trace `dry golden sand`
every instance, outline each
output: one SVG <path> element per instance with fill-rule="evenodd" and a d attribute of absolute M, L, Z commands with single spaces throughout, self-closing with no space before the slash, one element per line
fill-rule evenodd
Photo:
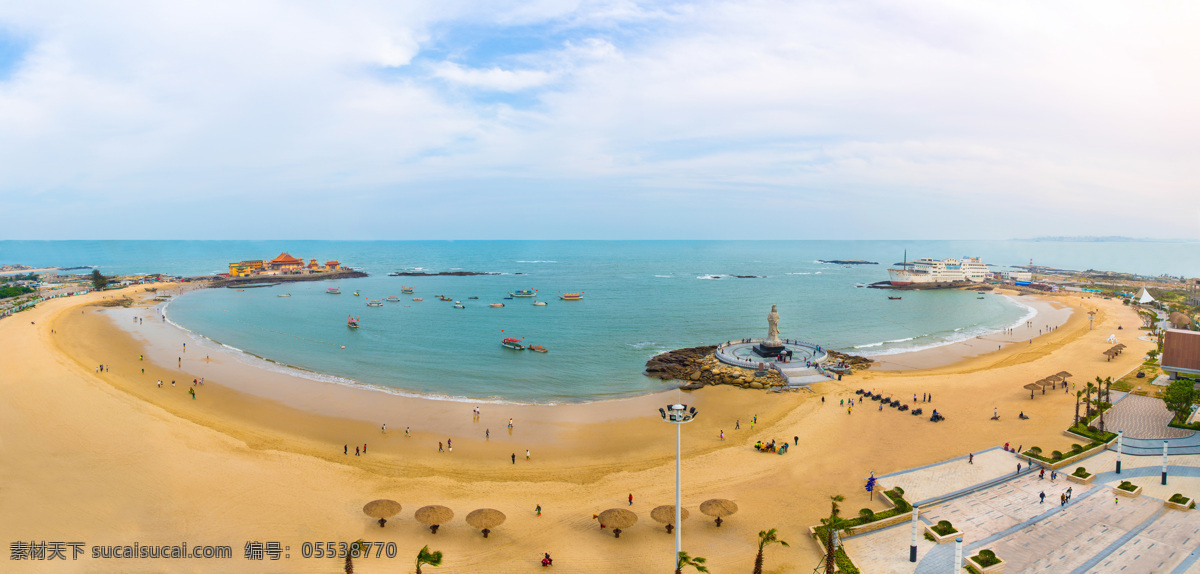
<path fill-rule="evenodd" d="M 147 346 L 110 322 L 92 294 L 48 302 L 0 323 L 0 538 L 114 544 L 226 544 L 234 548 L 232 561 L 149 561 L 6 562 L 3 570 L 17 572 L 171 571 L 336 572 L 341 561 L 300 558 L 303 541 L 394 541 L 400 550 L 397 559 L 359 559 L 356 572 L 410 572 L 415 551 L 427 544 L 446 553 L 444 566 L 431 572 L 535 572 L 543 551 L 553 554 L 556 572 L 670 571 L 674 539 L 649 518 L 649 510 L 674 499 L 674 428 L 658 420 L 656 408 L 674 398 L 675 393 L 575 406 L 485 406 L 481 421 L 471 420 L 471 404 L 411 398 L 326 386 L 315 392 L 330 408 L 302 410 L 237 390 L 266 375 L 254 369 L 226 369 L 224 378 L 210 377 L 194 401 L 187 394 L 194 371 L 217 368 L 193 356 L 177 369 L 174 356 L 136 360 Z M 1064 369 L 1080 383 L 1098 376 L 1120 376 L 1134 368 L 1152 344 L 1134 339 L 1137 316 L 1118 302 L 1065 296 L 1050 299 L 1076 309 L 1099 309 L 1094 332 L 1078 310 L 1060 329 L 1028 342 L 931 370 L 866 373 L 815 386 L 816 393 L 773 394 L 729 388 L 707 388 L 683 396 L 703 414 L 684 429 L 684 506 L 693 511 L 683 530 L 686 551 L 707 557 L 714 573 L 751 570 L 757 531 L 776 527 L 792 547 L 771 547 L 766 564 L 769 572 L 810 572 L 819 557 L 805 530 L 828 510 L 828 495 L 845 494 L 847 511 L 873 506 L 862 489 L 862 478 L 935 462 L 1008 442 L 1064 450 L 1072 441 L 1061 434 L 1072 418 L 1074 399 L 1060 391 L 1031 399 L 1021 385 Z M 931 392 L 948 421 L 937 424 L 870 403 L 850 414 L 836 404 L 862 386 L 902 398 Z M 289 560 L 266 564 L 242 559 L 242 547 L 248 540 L 279 541 L 291 547 Z M 640 520 L 617 540 L 592 519 L 593 514 L 614 506 L 634 509 Z M 441 503 L 455 510 L 455 519 L 433 536 L 411 518 L 416 507 Z M 496 507 L 509 517 L 486 541 L 462 521 L 469 510 Z M 395 498 L 405 509 L 383 530 L 360 512 L 363 503 L 376 498 Z M 719 529 L 698 512 L 699 502 L 716 497 L 734 499 L 741 510 Z M 784 456 L 759 454 L 749 446 L 757 439 L 789 440 L 796 435 L 805 443 Z M 1121 333 L 1129 351 L 1110 363 L 1100 354 L 1110 333 Z M 342 455 L 345 443 L 368 443 L 365 456 Z M 453 437 L 454 453 L 437 453 L 436 442 Z M 388 434 L 380 434 L 378 411 L 388 415 Z M 354 413 L 356 402 L 371 416 L 336 416 L 330 413 Z M 509 417 L 517 420 L 511 436 L 504 428 Z M 1000 422 L 989 420 L 994 406 L 1003 414 Z M 111 365 L 110 373 L 96 374 L 99 363 Z M 748 420 L 757 413 L 759 424 L 752 432 Z M 492 440 L 483 441 L 482 428 L 492 429 Z M 1020 409 L 1033 419 L 1017 420 Z"/>

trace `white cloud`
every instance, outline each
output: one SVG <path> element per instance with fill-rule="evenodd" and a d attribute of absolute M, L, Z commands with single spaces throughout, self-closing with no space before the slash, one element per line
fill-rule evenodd
<path fill-rule="evenodd" d="M 283 210 L 285 216 L 262 231 L 284 235 L 292 222 L 327 222 L 328 201 L 370 201 L 393 209 L 369 209 L 359 227 L 392 238 L 398 228 L 371 223 L 390 211 L 437 222 L 439 205 L 414 200 L 436 190 L 485 206 L 486 219 L 454 228 L 419 227 L 427 234 L 505 234 L 527 206 L 493 201 L 492 189 L 516 186 L 546 210 L 521 231 L 544 237 L 602 237 L 638 228 L 669 237 L 710 229 L 732 217 L 753 217 L 762 206 L 734 200 L 749 193 L 805 215 L 794 236 L 834 237 L 869 231 L 873 236 L 990 237 L 1043 234 L 1048 222 L 1065 235 L 1121 228 L 1129 214 L 1115 207 L 1137 197 L 1190 205 L 1200 176 L 1194 157 L 1200 146 L 1200 77 L 1194 74 L 1195 16 L 1185 5 L 1084 2 L 961 3 L 926 0 L 902 4 L 710 0 L 692 3 L 539 1 L 538 2 L 197 3 L 110 2 L 102 6 L 47 2 L 0 5 L 0 30 L 14 30 L 33 44 L 0 93 L 0 200 L 37 214 L 77 219 L 85 236 L 105 233 L 92 219 L 137 212 L 162 225 L 146 233 L 171 236 L 195 218 L 221 214 L 181 203 L 199 197 Z M 506 49 L 459 59 L 471 46 L 426 55 L 446 30 L 477 30 Z M 1195 232 L 1193 213 L 1176 209 L 1160 215 L 1164 236 Z M 919 213 L 937 215 L 942 224 L 915 230 L 908 220 Z M 18 222 L 12 236 L 41 236 L 40 226 Z M 874 227 L 836 224 L 849 209 Z M 654 216 L 676 214 L 686 203 L 688 219 Z M 55 210 L 65 196 L 73 210 Z M 1126 234 L 1153 233 L 1140 225 Z"/>

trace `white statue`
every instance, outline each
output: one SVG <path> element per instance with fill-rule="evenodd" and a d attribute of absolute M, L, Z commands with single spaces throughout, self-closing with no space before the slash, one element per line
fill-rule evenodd
<path fill-rule="evenodd" d="M 768 325 L 768 330 L 767 339 L 764 343 L 765 346 L 780 346 L 783 344 L 779 339 L 779 330 L 778 326 L 779 320 L 779 316 L 777 312 L 776 305 L 772 305 L 772 308 L 767 317 Z"/>

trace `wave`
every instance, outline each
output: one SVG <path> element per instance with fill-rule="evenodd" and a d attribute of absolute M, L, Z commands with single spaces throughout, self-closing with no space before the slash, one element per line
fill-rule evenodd
<path fill-rule="evenodd" d="M 797 272 L 793 273 L 785 273 L 785 275 L 811 275 L 814 273 L 810 272 Z"/>
<path fill-rule="evenodd" d="M 876 343 L 860 345 L 857 345 L 852 348 L 856 349 L 868 348 L 879 347 L 885 343 L 881 342 Z"/>
<path fill-rule="evenodd" d="M 703 275 L 696 277 L 696 279 L 711 280 L 715 280 L 730 277 L 729 275 Z"/>
<path fill-rule="evenodd" d="M 546 260 L 517 260 L 516 263 L 558 263 L 558 261 Z"/>
<path fill-rule="evenodd" d="M 654 275 L 654 277 L 663 278 L 670 278 L 674 276 L 670 275 Z"/>

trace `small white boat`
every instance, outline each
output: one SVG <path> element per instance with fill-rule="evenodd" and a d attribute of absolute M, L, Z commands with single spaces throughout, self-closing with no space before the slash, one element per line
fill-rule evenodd
<path fill-rule="evenodd" d="M 465 309 L 465 307 L 461 302 L 457 301 L 456 300 L 453 306 L 453 307 L 457 309 Z"/>
<path fill-rule="evenodd" d="M 385 299 L 389 302 L 398 302 L 400 301 L 399 297 L 395 296 L 390 296 Z"/>
<path fill-rule="evenodd" d="M 279 294 L 278 297 L 289 297 L 291 296 L 290 293 L 287 293 L 283 294 Z"/>
<path fill-rule="evenodd" d="M 535 306 L 545 306 L 548 304 L 545 302 L 537 301 L 533 301 L 532 305 L 533 304 Z"/>

